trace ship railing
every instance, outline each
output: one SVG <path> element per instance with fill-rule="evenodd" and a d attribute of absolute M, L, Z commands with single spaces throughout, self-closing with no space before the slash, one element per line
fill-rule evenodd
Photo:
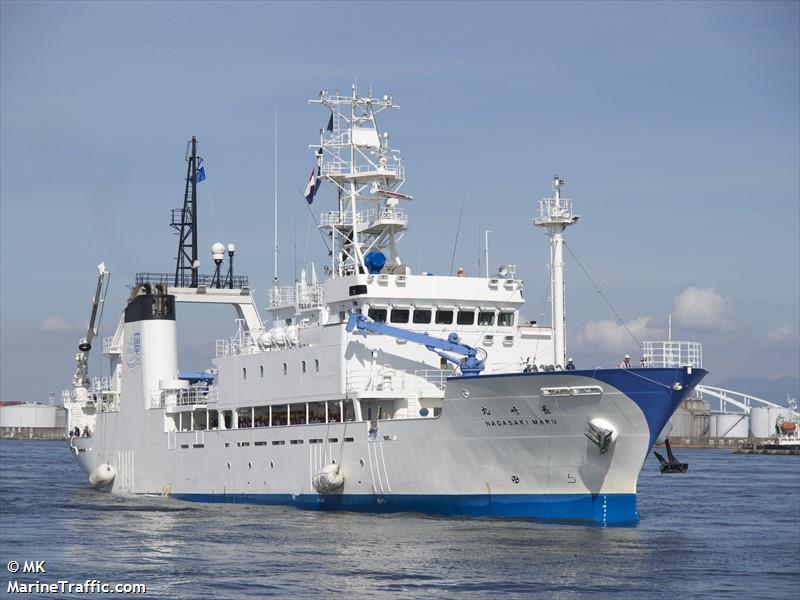
<path fill-rule="evenodd" d="M 557 202 L 555 198 L 545 198 L 539 201 L 540 211 L 539 217 L 535 219 L 535 223 L 545 223 L 555 221 L 568 221 L 572 219 L 572 200 L 561 198 Z"/>
<path fill-rule="evenodd" d="M 295 303 L 295 286 L 278 286 L 270 289 L 269 292 L 269 306 L 272 307 L 294 305 Z"/>
<path fill-rule="evenodd" d="M 404 178 L 404 166 L 399 162 L 391 163 L 381 166 L 377 166 L 369 164 L 353 165 L 349 162 L 345 161 L 329 161 L 322 165 L 320 172 L 321 175 L 327 177 L 344 177 L 349 175 L 368 174 L 372 174 L 378 172 L 387 176 L 402 179 Z"/>
<path fill-rule="evenodd" d="M 217 388 L 213 387 L 198 387 L 167 389 L 156 390 L 151 392 L 150 397 L 150 408 L 163 408 L 168 404 L 174 404 L 178 406 L 184 406 L 205 405 L 217 401 Z"/>
<path fill-rule="evenodd" d="M 245 339 L 233 338 L 217 339 L 215 345 L 216 353 L 216 357 L 235 356 L 245 354 L 252 354 L 260 351 L 248 335 Z"/>
<path fill-rule="evenodd" d="M 108 336 L 103 338 L 103 354 L 120 354 L 121 350 L 120 344 L 115 344 L 114 342 L 115 336 Z"/>
<path fill-rule="evenodd" d="M 361 370 L 354 372 L 349 372 L 347 378 L 347 390 L 351 393 L 374 392 L 387 392 L 405 394 L 440 395 L 445 388 L 447 379 L 456 373 L 452 370 L 416 370 L 412 372 L 386 367 Z"/>
<path fill-rule="evenodd" d="M 348 225 L 352 226 L 353 222 L 353 215 L 352 211 L 329 211 L 320 215 L 320 225 L 325 226 Z M 360 224 L 369 222 L 369 213 L 373 211 L 364 210 L 355 212 L 355 222 Z"/>
<path fill-rule="evenodd" d="M 190 277 L 184 274 L 179 274 L 178 279 L 178 286 L 175 285 L 175 273 L 155 273 L 143 272 L 137 274 L 135 280 L 135 285 L 156 284 L 171 287 L 191 287 L 191 282 Z M 220 287 L 238 289 L 249 289 L 249 277 L 242 275 L 238 276 L 234 275 L 232 279 L 232 285 L 228 285 L 229 281 L 221 277 Z M 213 275 L 197 274 L 197 285 L 202 287 L 211 288 L 215 279 Z"/>

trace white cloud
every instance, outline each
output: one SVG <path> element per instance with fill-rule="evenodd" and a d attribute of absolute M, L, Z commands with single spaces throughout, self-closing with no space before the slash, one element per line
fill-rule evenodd
<path fill-rule="evenodd" d="M 663 331 L 650 326 L 651 316 L 642 316 L 628 322 L 623 325 L 617 322 L 609 320 L 591 321 L 587 322 L 583 330 L 578 336 L 578 342 L 586 351 L 594 351 L 599 350 L 617 352 L 630 351 L 639 347 L 631 337 L 630 333 L 640 342 L 649 339 L 658 339 L 663 337 Z"/>
<path fill-rule="evenodd" d="M 780 346 L 786 346 L 795 345 L 797 341 L 797 334 L 793 331 L 791 327 L 787 325 L 783 325 L 767 333 L 767 340 L 771 345 Z"/>
<path fill-rule="evenodd" d="M 38 328 L 40 332 L 49 333 L 66 333 L 73 330 L 73 326 L 65 319 L 59 315 L 54 315 L 44 319 L 39 323 Z"/>
<path fill-rule="evenodd" d="M 723 296 L 711 287 L 701 288 L 691 286 L 687 288 L 678 294 L 673 300 L 673 317 L 677 324 L 691 329 L 725 331 L 732 328 L 734 311 L 733 302 L 728 298 Z"/>

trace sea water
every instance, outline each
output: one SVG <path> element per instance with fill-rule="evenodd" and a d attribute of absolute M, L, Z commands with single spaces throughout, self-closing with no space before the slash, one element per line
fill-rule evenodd
<path fill-rule="evenodd" d="M 145 584 L 142 598 L 341 597 L 420 598 L 466 596 L 569 598 L 597 597 L 640 598 L 800 598 L 800 456 L 733 455 L 729 450 L 676 450 L 679 459 L 690 464 L 687 474 L 659 475 L 656 458 L 648 457 L 639 482 L 639 524 L 634 527 L 604 527 L 539 523 L 523 520 L 443 518 L 412 514 L 379 515 L 317 512 L 257 505 L 188 503 L 161 497 L 118 497 L 92 490 L 63 442 L 0 441 L 0 596 L 15 596 L 12 582 L 50 584 L 65 581 L 86 586 L 86 580 L 110 584 Z M 59 593 L 30 595 L 37 597 L 89 597 L 97 594 Z M 45 572 L 22 573 L 27 560 L 30 571 L 38 560 Z M 9 563 L 19 563 L 19 572 L 9 573 Z"/>

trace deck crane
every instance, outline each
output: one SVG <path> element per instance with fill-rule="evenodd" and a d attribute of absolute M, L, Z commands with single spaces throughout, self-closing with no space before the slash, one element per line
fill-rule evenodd
<path fill-rule="evenodd" d="M 426 334 L 409 331 L 388 325 L 382 322 L 368 320 L 364 315 L 351 313 L 346 326 L 346 331 L 351 332 L 356 329 L 366 337 L 366 332 L 371 332 L 390 336 L 423 345 L 461 370 L 462 374 L 471 376 L 478 375 L 485 367 L 486 351 L 481 348 L 473 348 L 462 343 L 456 333 L 450 333 L 446 341 Z M 463 358 L 456 357 L 453 353 L 463 355 Z"/>
<path fill-rule="evenodd" d="M 92 347 L 91 343 L 98 333 L 98 329 L 96 325 L 98 309 L 102 303 L 101 294 L 108 272 L 103 261 L 98 266 L 98 276 L 95 294 L 93 298 L 90 318 L 88 323 L 86 336 L 81 340 L 78 347 L 79 351 L 75 357 L 77 365 L 73 380 L 73 384 L 76 389 L 88 390 L 89 383 L 88 378 L 88 361 L 89 353 Z"/>

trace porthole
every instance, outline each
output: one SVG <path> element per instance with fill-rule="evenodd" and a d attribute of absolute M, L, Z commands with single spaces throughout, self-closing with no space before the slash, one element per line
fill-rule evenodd
<path fill-rule="evenodd" d="M 252 462 L 250 461 L 248 461 L 248 469 L 252 469 Z"/>
<path fill-rule="evenodd" d="M 270 469 L 274 469 L 275 464 L 273 460 L 271 460 L 269 464 L 270 468 Z"/>
<path fill-rule="evenodd" d="M 229 462 L 227 462 L 227 470 L 230 470 L 231 468 L 231 463 Z"/>

